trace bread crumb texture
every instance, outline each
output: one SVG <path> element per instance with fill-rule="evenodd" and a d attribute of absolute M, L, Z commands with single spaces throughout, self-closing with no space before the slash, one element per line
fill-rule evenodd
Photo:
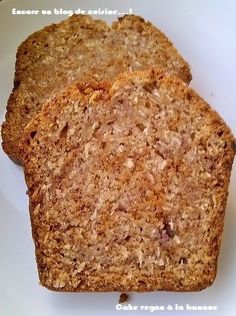
<path fill-rule="evenodd" d="M 158 290 L 191 291 L 200 290 L 212 284 L 216 275 L 217 259 L 221 240 L 230 173 L 234 156 L 233 137 L 229 129 L 216 112 L 178 78 L 152 69 L 148 71 L 123 74 L 112 83 L 75 83 L 54 96 L 44 104 L 43 110 L 26 127 L 20 147 L 30 199 L 30 211 L 40 280 L 42 285 L 52 290 L 65 291 L 149 291 Z"/>
<path fill-rule="evenodd" d="M 190 69 L 188 65 L 179 54 L 165 35 L 150 23 L 137 16 L 125 16 L 109 26 L 103 21 L 93 19 L 89 16 L 83 15 L 75 15 L 57 24 L 53 24 L 29 36 L 19 47 L 17 52 L 14 88 L 9 98 L 5 122 L 2 129 L 3 149 L 14 161 L 20 161 L 18 149 L 19 139 L 25 126 L 36 113 L 40 111 L 43 103 L 53 92 L 58 91 L 76 79 L 92 77 L 97 80 L 113 80 L 120 73 L 124 71 L 143 70 L 155 65 L 164 68 L 171 73 L 178 75 L 188 83 L 191 79 Z"/>

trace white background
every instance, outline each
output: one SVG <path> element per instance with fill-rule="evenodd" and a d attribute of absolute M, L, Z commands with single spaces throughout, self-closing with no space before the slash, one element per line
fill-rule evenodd
<path fill-rule="evenodd" d="M 3 0 L 0 4 L 0 119 L 3 120 L 7 99 L 12 88 L 14 69 L 15 54 L 18 44 L 31 33 L 52 22 L 60 21 L 67 16 L 12 16 L 10 11 L 13 7 L 21 9 L 50 9 L 55 8 L 74 9 L 81 8 L 86 9 L 109 8 L 127 12 L 131 7 L 134 13 L 143 16 L 158 26 L 167 34 L 184 57 L 190 63 L 193 76 L 191 84 L 222 116 L 236 135 L 236 1 L 200 0 L 175 0 L 155 1 L 150 0 L 88 1 L 29 1 L 23 0 L 19 1 Z M 142 311 L 134 312 L 117 312 L 115 306 L 118 301 L 119 293 L 74 293 L 55 293 L 47 290 L 38 285 L 38 281 L 28 211 L 28 204 L 22 169 L 11 162 L 0 149 L 0 316 L 57 316 L 130 314 L 145 315 L 151 313 Z M 223 242 L 220 254 L 218 274 L 213 286 L 199 293 L 184 293 L 158 292 L 143 294 L 131 293 L 130 303 L 134 305 L 184 305 L 188 303 L 194 305 L 218 305 L 218 312 L 153 312 L 157 315 L 223 315 L 232 316 L 236 315 L 236 252 L 235 248 L 236 234 L 236 203 L 235 199 L 236 189 L 235 166 L 231 178 L 230 192 L 225 221 L 225 228 Z M 116 16 L 96 16 L 111 22 Z"/>

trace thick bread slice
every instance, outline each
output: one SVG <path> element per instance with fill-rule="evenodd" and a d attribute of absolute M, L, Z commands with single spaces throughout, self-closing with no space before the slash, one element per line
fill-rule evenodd
<path fill-rule="evenodd" d="M 212 284 L 216 276 L 217 260 L 222 234 L 230 174 L 234 155 L 234 140 L 230 130 L 216 112 L 190 88 L 177 77 L 164 75 L 153 70 L 122 75 L 113 83 L 103 83 L 73 84 L 46 102 L 43 109 L 26 127 L 20 148 L 23 161 L 30 202 L 30 211 L 40 280 L 42 285 L 52 290 L 71 291 L 145 291 L 160 290 L 189 291 L 200 290 Z"/>
<path fill-rule="evenodd" d="M 116 75 L 124 71 L 132 70 L 145 69 L 153 65 L 164 67 L 170 72 L 178 75 L 187 82 L 191 81 L 191 76 L 188 64 L 182 58 L 165 35 L 150 23 L 137 16 L 126 16 L 113 23 L 111 27 L 101 20 L 93 20 L 90 16 L 75 15 L 58 24 L 53 24 L 33 34 L 21 44 L 17 52 L 14 89 L 9 98 L 5 122 L 2 127 L 3 149 L 13 161 L 19 162 L 18 144 L 20 136 L 25 126 L 29 121 L 41 108 L 42 104 L 54 91 L 58 91 L 76 78 L 80 79 L 90 75 L 97 80 L 114 79 Z"/>

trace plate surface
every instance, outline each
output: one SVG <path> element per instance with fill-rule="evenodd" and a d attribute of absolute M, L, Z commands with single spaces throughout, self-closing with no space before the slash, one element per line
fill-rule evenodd
<path fill-rule="evenodd" d="M 192 69 L 193 78 L 191 86 L 219 112 L 236 135 L 236 43 L 235 39 L 236 21 L 236 2 L 232 0 L 223 1 L 213 0 L 182 0 L 178 1 L 170 0 L 135 0 L 105 1 L 101 0 L 73 1 L 29 1 L 23 0 L 19 1 L 3 0 L 0 5 L 0 117 L 3 122 L 7 99 L 12 88 L 14 70 L 15 54 L 18 44 L 34 31 L 50 23 L 60 21 L 68 16 L 50 15 L 24 16 L 12 15 L 12 8 L 23 9 L 61 9 L 74 10 L 80 8 L 86 10 L 104 8 L 127 12 L 131 9 L 136 14 L 141 15 L 162 29 L 170 38 L 181 53 L 190 64 Z M 0 287 L 0 316 L 63 316 L 86 315 L 119 315 L 128 312 L 116 310 L 116 305 L 119 298 L 119 293 L 57 293 L 51 292 L 39 286 L 34 254 L 28 210 L 28 204 L 22 169 L 12 163 L 0 148 Z M 154 314 L 169 315 L 224 315 L 231 316 L 235 315 L 236 305 L 234 297 L 236 290 L 236 250 L 235 246 L 236 234 L 236 169 L 234 165 L 231 179 L 230 190 L 225 221 L 225 230 L 219 260 L 218 275 L 213 286 L 199 293 L 183 293 L 159 292 L 142 294 L 132 293 L 130 297 L 130 304 L 138 306 L 138 310 L 134 313 L 138 315 L 150 314 L 150 311 L 141 310 L 141 306 L 164 306 L 187 305 L 217 305 L 219 310 L 210 312 L 172 311 L 155 311 Z M 97 15 L 96 18 L 102 18 L 109 22 L 117 18 L 113 15 Z"/>

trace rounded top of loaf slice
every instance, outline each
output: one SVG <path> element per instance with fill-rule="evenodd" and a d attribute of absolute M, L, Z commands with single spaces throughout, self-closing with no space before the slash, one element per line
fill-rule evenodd
<path fill-rule="evenodd" d="M 199 290 L 212 284 L 216 274 L 217 260 L 223 227 L 224 216 L 230 173 L 234 155 L 234 140 L 230 130 L 214 110 L 179 78 L 153 70 L 123 74 L 113 82 L 100 83 L 90 82 L 86 84 L 76 83 L 57 94 L 44 104 L 43 110 L 29 123 L 24 132 L 21 148 L 30 201 L 30 208 L 40 279 L 41 283 L 50 289 L 68 291 L 133 291 L 168 290 L 182 291 Z"/>
<path fill-rule="evenodd" d="M 13 91 L 8 101 L 6 119 L 2 127 L 3 149 L 13 160 L 19 160 L 18 147 L 19 138 L 24 127 L 29 121 L 41 108 L 42 104 L 53 92 L 61 89 L 76 79 L 84 79 L 90 77 L 97 80 L 112 80 L 120 73 L 124 71 L 143 70 L 153 65 L 165 68 L 169 72 L 178 75 L 187 82 L 191 81 L 191 76 L 189 67 L 165 35 L 150 23 L 139 17 L 133 15 L 123 17 L 109 26 L 104 21 L 91 19 L 92 17 L 84 15 L 75 15 L 57 24 L 53 24 L 29 36 L 19 47 L 17 53 L 14 86 Z"/>

